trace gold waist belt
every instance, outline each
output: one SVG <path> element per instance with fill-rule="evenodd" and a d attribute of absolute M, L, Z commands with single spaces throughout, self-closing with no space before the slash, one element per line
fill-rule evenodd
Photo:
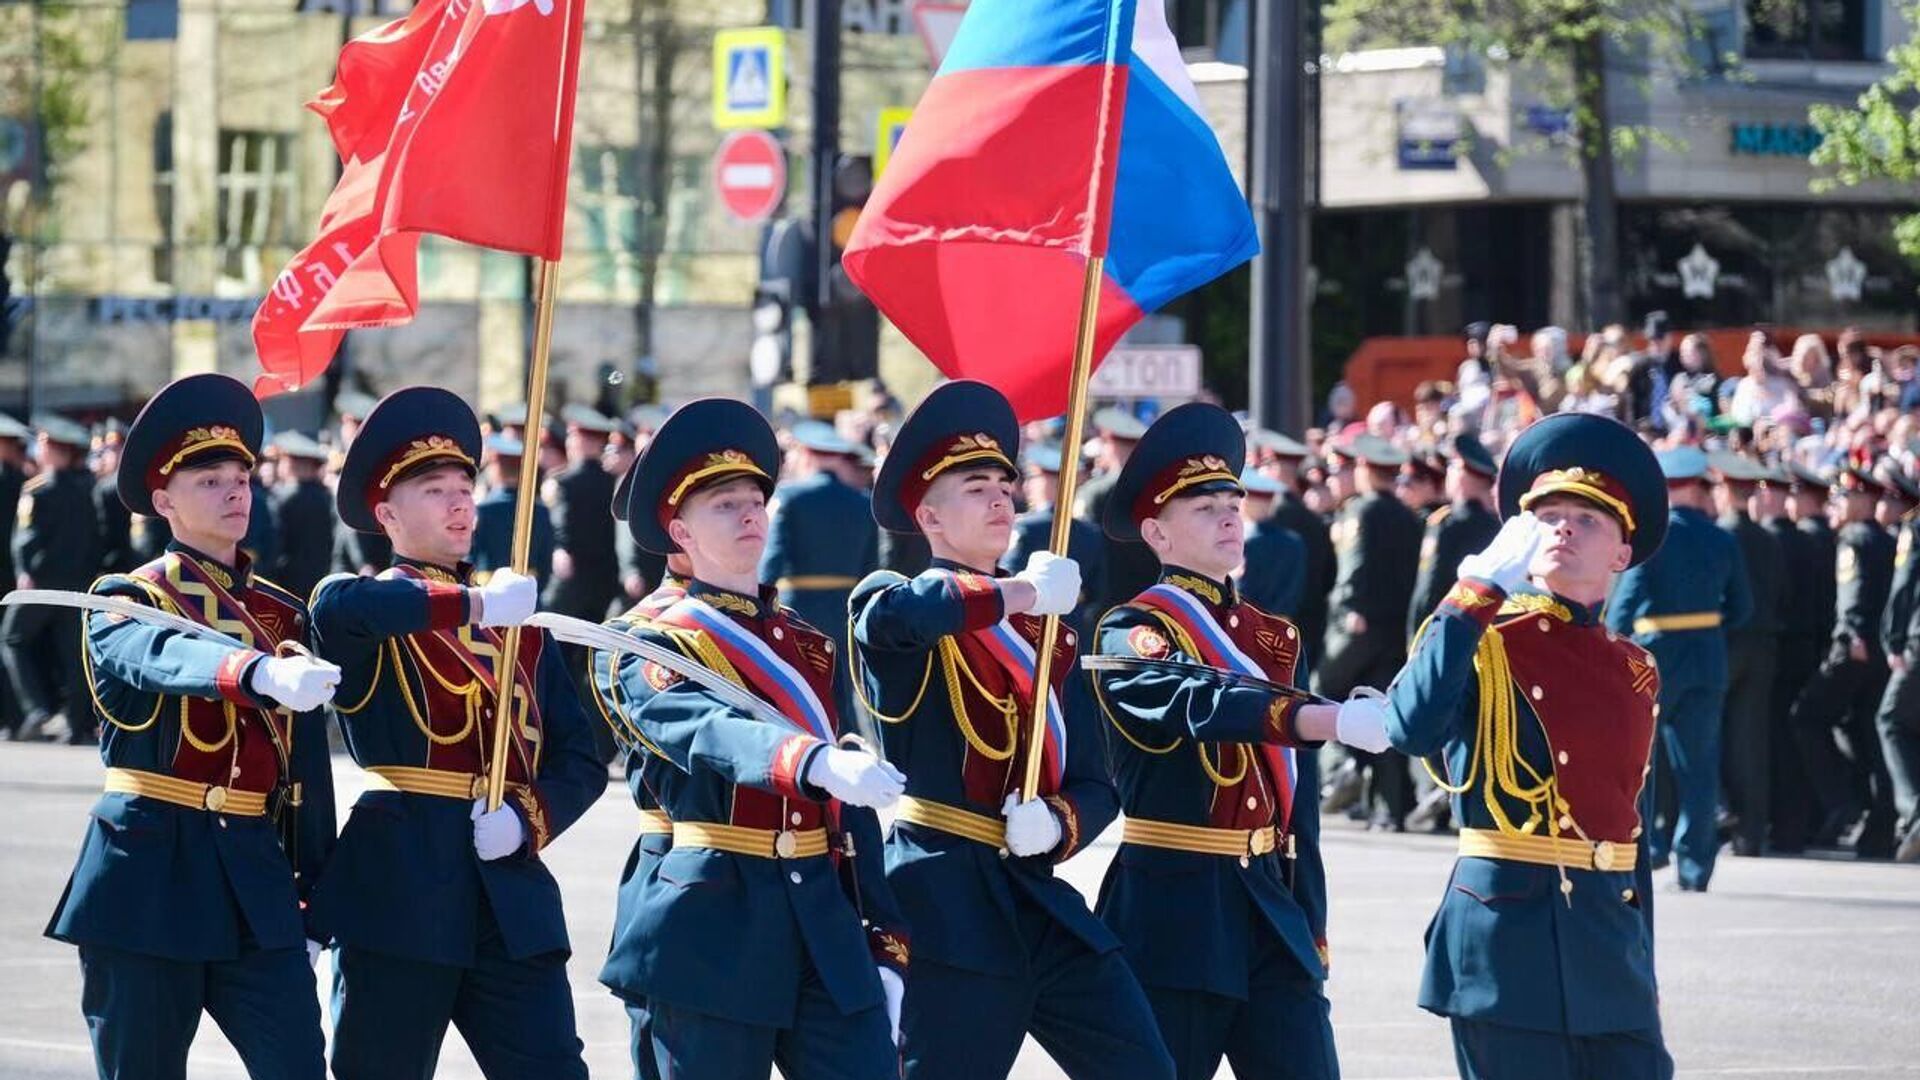
<path fill-rule="evenodd" d="M 1481 857 L 1549 866 L 1589 870 L 1631 872 L 1637 865 L 1637 845 L 1628 842 L 1588 841 L 1576 838 L 1524 835 L 1508 835 L 1489 830 L 1467 828 L 1460 831 L 1459 854 L 1463 857 Z"/>
<path fill-rule="evenodd" d="M 638 831 L 640 835 L 671 834 L 674 830 L 674 824 L 667 814 L 658 810 L 643 810 L 639 811 L 640 824 Z"/>
<path fill-rule="evenodd" d="M 1635 634 L 1709 629 L 1721 626 L 1722 618 L 1720 612 L 1698 612 L 1638 618 L 1633 623 L 1632 629 Z"/>
<path fill-rule="evenodd" d="M 773 830 L 711 823 L 673 822 L 670 829 L 675 847 L 700 847 L 753 857 L 769 859 L 808 858 L 827 854 L 829 848 L 829 838 L 826 829 L 796 830 Z"/>
<path fill-rule="evenodd" d="M 904 796 L 898 800 L 896 820 L 948 833 L 998 849 L 1005 847 L 1005 820 L 937 802 Z"/>
<path fill-rule="evenodd" d="M 453 799 L 470 800 L 483 797 L 487 794 L 487 777 L 463 772 L 404 766 L 374 766 L 367 768 L 366 789 L 371 790 L 386 790 Z M 525 786 L 517 783 L 508 783 L 507 790 L 514 790 Z"/>
<path fill-rule="evenodd" d="M 131 794 L 186 808 L 238 816 L 257 817 L 266 815 L 266 793 L 210 785 L 166 775 L 110 766 L 106 771 L 104 791 Z"/>
<path fill-rule="evenodd" d="M 1123 842 L 1139 845 L 1194 853 L 1232 857 L 1262 856 L 1283 848 L 1288 857 L 1294 856 L 1294 842 L 1292 836 L 1283 837 L 1275 825 L 1251 830 L 1205 827 L 1127 817 L 1123 824 Z"/>
<path fill-rule="evenodd" d="M 814 574 L 810 575 L 795 575 L 779 578 L 774 585 L 778 591 L 815 591 L 845 589 L 851 589 L 857 585 L 860 579 L 852 576 L 842 575 Z"/>

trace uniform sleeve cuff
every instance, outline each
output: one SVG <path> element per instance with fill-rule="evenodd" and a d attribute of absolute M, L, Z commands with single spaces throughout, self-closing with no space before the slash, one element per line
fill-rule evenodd
<path fill-rule="evenodd" d="M 1297 726 L 1299 711 L 1304 702 L 1296 698 L 1275 696 L 1271 701 L 1267 710 L 1266 720 L 1267 742 L 1271 744 L 1296 748 L 1318 748 L 1324 743 L 1302 739 Z"/>
<path fill-rule="evenodd" d="M 1004 617 L 1005 606 L 1002 592 L 996 579 L 977 573 L 949 571 L 945 575 L 945 585 L 947 596 L 962 605 L 962 630 L 968 631 L 992 625 Z"/>
<path fill-rule="evenodd" d="M 550 816 L 545 799 L 535 785 L 509 789 L 506 804 L 511 806 L 521 819 L 526 837 L 524 851 L 529 856 L 537 855 L 551 840 L 553 836 Z"/>
<path fill-rule="evenodd" d="M 804 735 L 794 735 L 783 741 L 776 749 L 770 771 L 770 782 L 775 791 L 784 797 L 794 799 L 824 800 L 826 795 L 805 782 L 806 773 L 817 753 L 826 748 L 827 744 L 818 739 Z"/>
<path fill-rule="evenodd" d="M 237 649 L 227 654 L 218 667 L 215 678 L 216 689 L 221 699 L 234 704 L 251 708 L 266 707 L 269 703 L 250 689 L 250 681 L 257 664 L 266 659 L 266 654 L 255 650 Z"/>
<path fill-rule="evenodd" d="M 1316 951 L 1324 970 L 1330 973 L 1331 967 L 1329 945 L 1323 937 L 1315 941 Z"/>
<path fill-rule="evenodd" d="M 471 621 L 472 602 L 469 588 L 442 582 L 427 582 L 425 586 L 427 593 L 428 623 L 430 629 L 438 630 L 455 629 Z"/>
<path fill-rule="evenodd" d="M 870 949 L 875 962 L 880 966 L 892 969 L 904 977 L 908 970 L 910 962 L 910 940 L 906 933 L 875 925 L 868 928 L 868 937 Z"/>
<path fill-rule="evenodd" d="M 1488 582 L 1473 578 L 1461 578 L 1444 597 L 1439 609 L 1443 613 L 1450 612 L 1464 615 L 1476 622 L 1483 628 L 1491 625 L 1506 597 L 1505 591 Z"/>
<path fill-rule="evenodd" d="M 1062 862 L 1078 852 L 1083 842 L 1079 813 L 1076 806 L 1070 798 L 1064 795 L 1051 795 L 1044 798 L 1061 825 L 1062 839 L 1055 847 L 1052 858 L 1055 863 Z"/>

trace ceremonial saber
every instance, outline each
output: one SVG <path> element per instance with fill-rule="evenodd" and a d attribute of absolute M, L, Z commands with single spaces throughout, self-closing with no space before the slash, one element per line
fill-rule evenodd
<path fill-rule="evenodd" d="M 1230 685 L 1248 686 L 1309 705 L 1329 705 L 1337 707 L 1339 703 L 1305 690 L 1275 681 L 1231 670 L 1180 660 L 1114 655 L 1088 655 L 1081 658 L 1081 666 L 1085 671 L 1114 673 L 1149 672 L 1170 674 L 1188 678 L 1199 678 Z"/>
<path fill-rule="evenodd" d="M 173 630 L 196 638 L 242 650 L 254 650 L 251 646 L 232 636 L 189 619 L 124 598 L 71 591 L 43 589 L 15 590 L 0 599 L 0 606 L 43 605 L 101 612 Z"/>
<path fill-rule="evenodd" d="M 637 655 L 698 685 L 728 705 L 757 719 L 794 728 L 796 722 L 769 703 L 699 663 L 675 651 L 589 621 L 542 610 L 528 618 L 524 625 L 548 632 L 557 640 L 600 651 Z"/>

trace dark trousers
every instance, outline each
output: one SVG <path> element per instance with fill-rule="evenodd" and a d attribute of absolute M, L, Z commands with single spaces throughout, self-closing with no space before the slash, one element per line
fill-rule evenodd
<path fill-rule="evenodd" d="M 1457 1067 L 1462 1080 L 1672 1080 L 1675 1068 L 1658 1029 L 1582 1036 L 1531 1030 L 1487 1022 L 1455 1018 L 1451 1020 Z"/>
<path fill-rule="evenodd" d="M 1671 790 L 1675 812 L 1671 822 L 1657 818 L 1649 835 L 1649 847 L 1655 858 L 1672 851 L 1681 884 L 1704 890 L 1711 877 L 1719 844 L 1717 825 L 1720 765 L 1720 736 L 1724 688 L 1714 684 L 1671 687 L 1661 685 L 1659 733 L 1672 774 Z"/>
<path fill-rule="evenodd" d="M 1238 1080 L 1337 1080 L 1340 1075 L 1324 984 L 1307 976 L 1277 936 L 1264 926 L 1257 929 L 1246 1000 L 1240 1000 L 1206 992 L 1149 987 L 1145 990 L 1180 1080 L 1213 1080 L 1224 1056 Z"/>
<path fill-rule="evenodd" d="M 903 1016 L 905 1078 L 909 1080 L 991 1080 L 1007 1077 L 1029 1032 L 1071 1080 L 1172 1080 L 1175 1071 L 1143 990 L 1118 950 L 1098 954 L 1030 901 L 1016 898 L 1016 920 L 1030 960 L 1027 978 L 987 975 L 916 957 L 907 980 Z"/>
<path fill-rule="evenodd" d="M 1892 673 L 1883 693 L 1876 719 L 1886 769 L 1900 833 L 1920 825 L 1920 669 L 1920 648 L 1908 649 L 1906 671 Z"/>
<path fill-rule="evenodd" d="M 653 1049 L 651 1008 L 645 1003 L 645 999 L 626 999 L 625 1003 L 630 1023 L 630 1057 L 633 1065 L 635 1080 L 661 1080 Z"/>
<path fill-rule="evenodd" d="M 0 622 L 0 651 L 12 689 L 19 697 L 21 711 L 26 722 L 36 723 L 65 707 L 76 741 L 83 741 L 95 723 L 81 665 L 81 627 L 79 610 L 41 605 L 25 605 L 8 608 Z"/>
<path fill-rule="evenodd" d="M 332 1068 L 336 1080 L 429 1080 L 434 1074 L 449 1023 L 459 1031 L 484 1075 L 492 1080 L 539 1077 L 543 1080 L 585 1080 L 587 1073 L 565 970 L 565 954 L 558 951 L 520 960 L 507 957 L 491 913 L 487 913 L 473 966 L 464 968 L 412 960 L 345 946 L 337 948 L 333 1008 L 335 1020 Z"/>
<path fill-rule="evenodd" d="M 82 945 L 79 950 L 83 978 L 82 1003 L 101 1080 L 186 1080 L 189 1049 L 204 1011 L 234 1046 L 252 1080 L 325 1080 L 324 1045 L 314 979 L 304 948 L 248 949 L 233 961 L 201 962 L 172 960 L 110 948 Z"/>
<path fill-rule="evenodd" d="M 1326 659 L 1315 677 L 1319 693 L 1336 701 L 1346 699 L 1356 687 L 1369 686 L 1384 691 L 1405 663 L 1404 643 L 1395 638 L 1387 640 L 1371 627 L 1367 634 L 1352 636 L 1337 633 L 1329 644 Z M 1373 753 L 1350 749 L 1346 752 L 1368 776 L 1368 805 L 1393 825 L 1402 825 L 1413 807 L 1414 793 L 1408 759 L 1396 750 Z"/>
<path fill-rule="evenodd" d="M 900 1065 L 884 1005 L 876 1005 L 850 1015 L 841 1012 L 811 969 L 800 986 L 793 1027 L 779 1028 L 745 1023 L 683 1009 L 656 1000 L 650 1001 L 652 1045 L 658 1076 L 680 1080 L 765 1080 L 776 1065 L 785 1080 L 898 1080 Z"/>
<path fill-rule="evenodd" d="M 1781 638 L 1777 652 L 1772 704 L 1772 751 L 1770 767 L 1770 815 L 1772 847 L 1782 853 L 1799 853 L 1818 823 L 1817 809 L 1793 724 L 1793 704 L 1818 670 L 1826 645 L 1825 639 L 1808 635 L 1788 635 Z"/>
<path fill-rule="evenodd" d="M 1808 778 L 1827 823 L 1826 833 L 1850 820 L 1864 808 L 1867 814 L 1857 849 L 1864 853 L 1881 854 L 1892 848 L 1895 815 L 1890 778 L 1882 752 L 1876 717 L 1888 673 L 1884 662 L 1876 655 L 1863 662 L 1853 660 L 1837 646 L 1797 699 L 1794 709 L 1794 725 Z M 1835 741 L 1836 731 L 1845 744 L 1845 753 Z M 1822 835 L 1816 841 L 1831 841 L 1832 835 Z"/>
<path fill-rule="evenodd" d="M 1745 854 L 1761 855 L 1769 830 L 1772 744 L 1771 739 L 1777 637 L 1770 634 L 1734 635 L 1729 648 L 1729 683 L 1725 703 L 1720 766 L 1727 806 L 1737 818 L 1736 849 Z"/>

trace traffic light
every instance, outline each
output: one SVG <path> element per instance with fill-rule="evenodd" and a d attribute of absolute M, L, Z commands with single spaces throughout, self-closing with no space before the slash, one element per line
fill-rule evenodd
<path fill-rule="evenodd" d="M 840 261 L 860 213 L 873 188 L 872 157 L 864 155 L 841 155 L 834 172 L 831 229 L 832 258 L 829 271 L 826 305 L 814 315 L 814 355 L 809 384 L 836 383 L 873 378 L 877 375 L 879 312 L 847 275 Z"/>
<path fill-rule="evenodd" d="M 792 218 L 780 218 L 769 223 L 763 238 L 759 273 L 751 314 L 754 335 L 748 355 L 750 382 L 757 387 L 768 387 L 792 380 L 792 336 L 794 307 L 812 294 L 813 243 L 806 222 Z"/>

